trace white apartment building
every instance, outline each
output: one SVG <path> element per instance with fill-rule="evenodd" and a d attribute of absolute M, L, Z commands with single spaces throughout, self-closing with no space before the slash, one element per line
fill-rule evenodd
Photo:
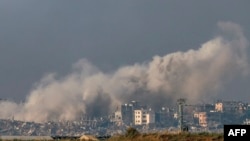
<path fill-rule="evenodd" d="M 198 116 L 199 120 L 199 125 L 203 127 L 207 127 L 208 125 L 207 117 L 207 113 L 205 112 L 199 112 Z"/>
<path fill-rule="evenodd" d="M 150 110 L 140 109 L 136 110 L 134 110 L 134 124 L 137 125 L 147 125 L 151 123 L 155 123 L 155 117 L 154 113 Z"/>
<path fill-rule="evenodd" d="M 244 104 L 240 102 L 234 101 L 220 101 L 222 102 L 217 102 L 215 105 L 215 111 L 220 112 L 226 112 L 226 111 L 230 112 L 239 111 L 246 110 L 246 107 L 244 107 Z"/>
<path fill-rule="evenodd" d="M 195 116 L 193 117 L 198 119 L 198 122 L 201 127 L 207 127 L 208 126 L 207 113 L 205 112 L 195 112 L 193 116 Z"/>

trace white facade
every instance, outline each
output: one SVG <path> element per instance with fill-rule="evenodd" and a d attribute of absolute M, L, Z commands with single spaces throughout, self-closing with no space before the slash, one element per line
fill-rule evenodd
<path fill-rule="evenodd" d="M 142 125 L 142 116 L 143 110 L 134 110 L 134 124 L 137 125 Z"/>
<path fill-rule="evenodd" d="M 240 102 L 234 101 L 224 101 L 220 102 L 217 102 L 215 105 L 215 111 L 220 112 L 224 112 L 229 111 L 227 112 L 237 111 L 241 111 L 246 110 L 246 106 L 244 106 L 244 104 Z"/>
<path fill-rule="evenodd" d="M 155 121 L 155 117 L 153 112 L 147 110 L 141 109 L 139 110 L 134 110 L 134 124 L 137 125 L 146 125 L 152 123 L 156 122 Z"/>
<path fill-rule="evenodd" d="M 207 127 L 208 126 L 207 119 L 207 113 L 205 112 L 199 112 L 198 115 L 199 121 L 199 125 L 203 127 Z"/>
<path fill-rule="evenodd" d="M 147 124 L 155 123 L 155 113 L 151 111 L 150 110 L 147 114 Z"/>
<path fill-rule="evenodd" d="M 223 112 L 223 103 L 221 102 L 217 102 L 215 105 L 215 110 L 219 112 Z"/>
<path fill-rule="evenodd" d="M 111 121 L 115 123 L 117 125 L 122 125 L 122 116 L 121 111 L 115 111 L 115 113 L 113 113 L 111 117 Z"/>
<path fill-rule="evenodd" d="M 115 120 L 117 121 L 121 121 L 122 119 L 121 111 L 116 111 L 115 114 Z"/>

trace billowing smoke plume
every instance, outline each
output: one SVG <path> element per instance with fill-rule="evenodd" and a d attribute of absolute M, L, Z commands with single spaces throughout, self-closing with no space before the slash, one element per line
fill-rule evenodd
<path fill-rule="evenodd" d="M 124 66 L 113 72 L 108 73 L 104 73 L 85 59 L 79 60 L 73 67 L 72 73 L 62 78 L 57 79 L 55 74 L 49 74 L 40 81 L 30 93 L 25 102 L 20 104 L 5 101 L 0 103 L 0 114 L 1 118 L 9 118 L 12 116 L 19 120 L 42 122 L 50 120 L 74 120 L 83 114 L 87 114 L 91 116 L 97 116 L 106 114 L 113 110 L 120 104 L 135 99 L 151 105 L 151 106 L 156 107 L 167 102 L 173 102 L 178 98 L 186 98 L 189 100 L 195 100 L 214 97 L 223 86 L 223 84 L 228 82 L 236 76 L 248 74 L 248 61 L 246 51 L 248 43 L 240 27 L 234 23 L 227 22 L 217 24 L 222 31 L 222 35 L 218 35 L 213 39 L 205 43 L 197 50 L 189 50 L 186 52 L 176 52 L 162 56 L 154 56 L 150 62 L 139 63 L 129 66 Z"/>

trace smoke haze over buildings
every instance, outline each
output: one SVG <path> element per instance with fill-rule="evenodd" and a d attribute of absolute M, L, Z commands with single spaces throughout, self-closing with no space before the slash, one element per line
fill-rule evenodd
<path fill-rule="evenodd" d="M 241 77 L 249 74 L 249 65 L 247 55 L 248 42 L 244 35 L 240 26 L 231 22 L 219 22 L 218 25 L 220 33 L 212 39 L 201 45 L 199 49 L 195 50 L 192 49 L 185 52 L 175 52 L 161 56 L 155 55 L 151 61 L 136 63 L 132 65 L 123 66 L 112 72 L 104 72 L 86 59 L 82 59 L 75 63 L 72 68 L 72 72 L 65 76 L 58 78 L 56 73 L 48 74 L 39 81 L 31 91 L 23 103 L 19 103 L 4 101 L 0 102 L 0 114 L 1 118 L 9 118 L 13 116 L 18 120 L 41 122 L 52 120 L 72 120 L 76 119 L 83 114 L 87 114 L 90 116 L 97 116 L 104 115 L 113 111 L 115 107 L 120 104 L 134 99 L 148 103 L 154 108 L 158 107 L 167 103 L 174 104 L 175 100 L 181 97 L 186 98 L 191 101 L 214 98 L 226 83 L 230 83 L 234 78 Z"/>

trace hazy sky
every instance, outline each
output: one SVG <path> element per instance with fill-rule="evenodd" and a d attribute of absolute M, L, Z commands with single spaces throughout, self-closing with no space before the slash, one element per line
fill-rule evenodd
<path fill-rule="evenodd" d="M 201 44 L 211 39 L 217 33 L 216 26 L 219 21 L 230 21 L 238 24 L 243 28 L 246 38 L 250 41 L 250 19 L 249 15 L 250 11 L 250 1 L 246 0 L 224 0 L 219 1 L 213 0 L 206 1 L 188 0 L 176 0 L 172 1 L 164 0 L 91 0 L 76 0 L 72 1 L 58 0 L 0 0 L 0 7 L 0 98 L 16 100 L 23 100 L 29 94 L 35 83 L 48 73 L 55 72 L 62 76 L 68 73 L 71 69 L 73 64 L 82 58 L 85 58 L 104 71 L 112 71 L 122 66 L 151 60 L 153 56 L 158 55 L 162 56 L 173 52 L 199 48 Z M 250 77 L 240 78 L 225 86 L 219 97 L 224 98 L 250 101 L 249 95 L 250 89 Z"/>

